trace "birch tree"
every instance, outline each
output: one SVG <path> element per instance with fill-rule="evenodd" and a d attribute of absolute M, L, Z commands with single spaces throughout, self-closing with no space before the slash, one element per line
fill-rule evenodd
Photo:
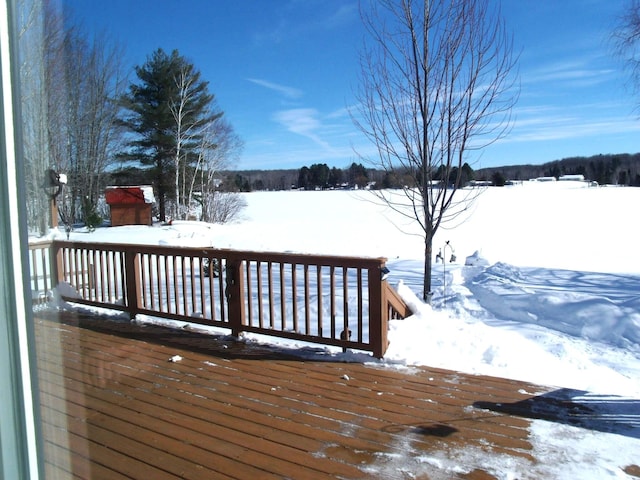
<path fill-rule="evenodd" d="M 361 56 L 361 78 L 358 93 L 359 107 L 353 116 L 356 124 L 377 149 L 371 162 L 389 173 L 401 173 L 412 178 L 412 184 L 405 186 L 399 194 L 382 193 L 381 197 L 387 206 L 402 213 L 419 224 L 424 242 L 424 266 L 423 299 L 428 302 L 431 297 L 431 273 L 434 237 L 439 228 L 466 208 L 470 199 L 457 195 L 462 186 L 463 165 L 475 154 L 507 133 L 511 122 L 511 110 L 517 98 L 515 67 L 512 42 L 494 2 L 487 0 L 375 0 L 360 10 L 368 37 Z"/>
<path fill-rule="evenodd" d="M 200 74 L 191 63 L 183 61 L 178 67 L 174 77 L 176 92 L 175 96 L 169 100 L 169 107 L 175 123 L 175 151 L 174 160 L 175 178 L 174 185 L 175 189 L 174 218 L 180 218 L 185 219 L 188 215 L 192 197 L 192 189 L 193 181 L 189 182 L 189 176 L 194 181 L 196 172 L 202 165 L 202 157 L 210 148 L 211 139 L 206 136 L 212 129 L 212 125 L 222 116 L 222 112 L 212 111 L 210 107 L 213 103 L 214 95 L 208 94 L 207 83 L 201 81 Z M 192 159 L 196 161 L 195 172 L 189 172 L 193 168 Z M 199 146 L 201 152 L 192 152 Z"/>

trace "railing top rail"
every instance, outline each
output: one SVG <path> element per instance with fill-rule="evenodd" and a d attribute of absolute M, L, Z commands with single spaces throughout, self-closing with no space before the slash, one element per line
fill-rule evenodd
<path fill-rule="evenodd" d="M 29 250 L 31 250 L 41 248 L 48 247 L 52 245 L 53 241 L 51 238 L 29 238 L 28 241 L 28 246 Z"/>
<path fill-rule="evenodd" d="M 264 252 L 252 251 L 245 251 L 229 249 L 221 249 L 213 247 L 193 247 L 133 244 L 98 242 L 94 243 L 86 242 L 77 242 L 61 240 L 52 241 L 57 247 L 64 248 L 89 249 L 108 251 L 134 251 L 140 253 L 164 255 L 174 253 L 185 256 L 200 257 L 222 257 L 231 260 L 260 261 L 264 262 L 306 264 L 313 265 L 361 268 L 374 268 L 384 265 L 388 259 L 381 257 L 359 257 L 332 255 L 323 255 L 303 253 Z"/>

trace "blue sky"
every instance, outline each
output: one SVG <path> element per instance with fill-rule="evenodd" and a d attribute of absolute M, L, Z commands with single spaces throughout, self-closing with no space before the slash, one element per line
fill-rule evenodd
<path fill-rule="evenodd" d="M 355 152 L 370 153 L 371 146 L 353 124 L 348 111 L 354 107 L 359 71 L 358 56 L 364 36 L 356 0 L 61 0 L 72 9 L 88 31 L 104 31 L 123 44 L 127 66 L 142 65 L 149 54 L 159 47 L 168 52 L 175 49 L 192 61 L 210 83 L 210 89 L 227 118 L 246 145 L 236 169 L 298 168 L 320 162 L 341 168 L 360 161 Z M 469 160 L 473 168 L 530 163 L 536 164 L 577 155 L 587 156 L 603 153 L 635 153 L 640 151 L 639 97 L 634 97 L 623 62 L 613 54 L 610 37 L 626 0 L 504 0 L 501 9 L 518 51 L 521 92 L 514 113 L 514 125 L 508 136 Z"/>

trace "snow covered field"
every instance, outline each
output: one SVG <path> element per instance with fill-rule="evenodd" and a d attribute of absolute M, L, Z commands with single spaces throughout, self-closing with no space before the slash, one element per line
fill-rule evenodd
<path fill-rule="evenodd" d="M 640 461 L 640 254 L 635 210 L 640 203 L 640 188 L 590 187 L 578 182 L 528 183 L 486 190 L 476 201 L 467 218 L 439 230 L 434 245 L 436 253 L 449 240 L 458 260 L 448 264 L 451 250 L 447 247 L 444 253 L 447 264 L 433 264 L 434 298 L 430 307 L 416 299 L 421 293 L 423 243 L 414 226 L 380 206 L 370 192 L 260 192 L 244 194 L 248 205 L 240 221 L 226 225 L 207 225 L 179 221 L 170 226 L 101 228 L 90 234 L 79 229 L 71 234 L 74 240 L 204 246 L 265 251 L 287 251 L 347 255 L 385 256 L 391 271 L 389 279 L 412 304 L 415 313 L 411 318 L 392 322 L 389 337 L 391 344 L 383 362 L 393 369 L 422 364 L 472 373 L 494 375 L 579 391 L 586 398 L 625 400 L 624 420 L 634 428 L 627 434 L 602 433 L 536 420 L 532 427 L 534 449 L 544 449 L 548 459 L 539 471 L 553 478 L 630 478 L 620 468 Z M 368 355 L 316 349 L 313 355 L 334 356 L 339 359 L 374 361 Z M 500 478 L 519 478 L 518 466 L 495 463 L 491 471 L 502 472 Z M 248 341 L 264 341 L 291 346 L 291 341 L 247 336 Z M 472 255 L 486 264 L 465 265 L 466 258 Z M 487 463 L 487 458 L 470 458 L 466 462 Z"/>

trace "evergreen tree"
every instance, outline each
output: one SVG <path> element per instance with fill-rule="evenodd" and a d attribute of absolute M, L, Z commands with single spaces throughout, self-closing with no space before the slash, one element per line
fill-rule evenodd
<path fill-rule="evenodd" d="M 467 163 L 465 162 L 462 167 L 461 178 L 461 185 L 465 185 L 469 182 L 473 180 L 475 175 L 473 170 L 471 166 Z"/>
<path fill-rule="evenodd" d="M 311 179 L 310 180 L 313 188 L 319 188 L 324 189 L 327 187 L 330 173 L 329 167 L 325 164 L 313 164 L 309 169 Z"/>
<path fill-rule="evenodd" d="M 337 188 L 338 187 L 343 183 L 343 179 L 344 175 L 342 170 L 335 167 L 332 167 L 331 171 L 330 172 L 328 181 L 329 185 L 330 185 Z"/>
<path fill-rule="evenodd" d="M 359 187 L 363 187 L 367 184 L 368 180 L 368 174 L 366 168 L 361 164 L 357 164 L 353 162 L 347 171 L 347 176 L 349 184 Z"/>
<path fill-rule="evenodd" d="M 311 176 L 310 171 L 308 167 L 305 166 L 300 169 L 298 176 L 298 182 L 297 184 L 298 188 L 302 188 L 306 190 L 310 189 L 311 181 Z"/>
<path fill-rule="evenodd" d="M 167 200 L 174 199 L 176 203 L 175 215 L 178 216 L 178 205 L 187 206 L 187 186 L 194 173 L 191 163 L 199 157 L 198 148 L 208 143 L 201 141 L 207 126 L 221 117 L 222 112 L 212 113 L 211 108 L 213 97 L 208 90 L 208 82 L 201 80 L 199 71 L 175 50 L 169 55 L 159 48 L 147 60 L 145 64 L 135 69 L 138 82 L 130 85 L 127 93 L 121 97 L 121 105 L 126 109 L 121 123 L 135 135 L 128 144 L 128 148 L 121 156 L 122 160 L 135 161 L 147 167 L 150 179 L 154 187 L 158 204 L 160 220 L 166 220 Z"/>
<path fill-rule="evenodd" d="M 496 171 L 492 176 L 492 182 L 494 186 L 498 186 L 501 187 L 505 186 L 506 182 L 506 178 L 505 177 L 501 171 Z"/>

